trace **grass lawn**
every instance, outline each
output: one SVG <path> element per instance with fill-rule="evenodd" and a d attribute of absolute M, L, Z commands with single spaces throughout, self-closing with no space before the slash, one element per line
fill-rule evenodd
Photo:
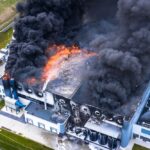
<path fill-rule="evenodd" d="M 0 104 L 0 111 L 4 106 L 5 104 L 3 99 L 2 101 L 1 99 Z"/>
<path fill-rule="evenodd" d="M 6 32 L 2 33 L 0 33 L 0 49 L 5 47 L 10 41 L 13 33 L 13 31 L 14 30 L 10 29 Z"/>
<path fill-rule="evenodd" d="M 53 150 L 49 148 L 40 144 L 25 138 L 21 136 L 15 134 L 4 129 L 0 129 L 0 150 Z"/>
<path fill-rule="evenodd" d="M 134 145 L 133 150 L 149 150 L 149 149 L 142 147 L 138 145 Z"/>

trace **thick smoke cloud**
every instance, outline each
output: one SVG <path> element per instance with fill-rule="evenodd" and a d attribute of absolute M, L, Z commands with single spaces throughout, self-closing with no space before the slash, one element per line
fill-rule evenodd
<path fill-rule="evenodd" d="M 119 23 L 118 27 L 118 31 L 111 33 L 96 35 L 93 41 L 91 41 L 90 46 L 96 49 L 99 54 L 98 59 L 95 60 L 95 64 L 93 66 L 93 71 L 89 75 L 89 83 L 85 87 L 87 88 L 86 93 L 89 91 L 89 103 L 91 98 L 92 99 L 99 103 L 99 106 L 104 107 L 110 109 L 118 109 L 121 105 L 126 104 L 130 101 L 131 96 L 133 96 L 138 89 L 149 80 L 150 74 L 150 68 L 149 70 L 150 64 L 149 60 L 150 58 L 150 48 L 149 44 L 150 40 L 150 10 L 147 8 L 150 8 L 150 0 L 118 0 L 118 9 L 117 16 Z"/>
<path fill-rule="evenodd" d="M 14 37 L 17 39 L 10 45 L 10 55 L 6 66 L 6 70 L 11 76 L 22 80 L 29 77 L 40 77 L 40 71 L 47 61 L 48 56 L 44 53 L 50 44 L 66 42 L 67 41 L 67 45 L 70 41 L 67 40 L 65 32 L 69 34 L 74 24 L 79 25 L 82 14 L 82 9 L 81 5 L 83 0 L 27 0 L 22 2 L 17 5 L 17 10 L 20 14 L 20 18 L 16 19 L 15 26 L 15 30 Z"/>
<path fill-rule="evenodd" d="M 147 111 L 147 112 L 143 114 L 140 120 L 144 122 L 150 122 L 150 111 Z"/>
<path fill-rule="evenodd" d="M 87 72 L 84 83 L 79 92 L 78 97 L 75 102 L 86 103 L 111 110 L 115 110 L 129 103 L 132 97 L 148 82 L 150 75 L 150 30 L 150 0 L 100 0 L 87 0 L 83 1 L 79 0 L 27 0 L 23 3 L 18 4 L 17 9 L 21 16 L 16 20 L 15 29 L 15 33 L 14 35 L 16 39 L 11 45 L 10 55 L 6 66 L 6 70 L 9 74 L 17 79 L 24 80 L 25 78 L 35 76 L 40 78 L 40 73 L 47 60 L 46 50 L 48 45 L 56 43 L 73 44 L 76 42 L 82 46 L 94 50 L 98 54 L 96 58 L 91 61 L 90 71 Z M 118 7 L 117 14 L 114 13 Z"/>

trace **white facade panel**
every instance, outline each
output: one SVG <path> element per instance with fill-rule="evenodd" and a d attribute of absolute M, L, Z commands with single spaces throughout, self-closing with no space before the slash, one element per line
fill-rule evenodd
<path fill-rule="evenodd" d="M 39 126 L 40 124 L 43 125 L 45 126 L 41 128 L 44 128 L 46 130 L 56 132 L 58 135 L 60 132 L 60 124 L 55 124 L 51 122 L 45 120 L 32 115 L 27 113 L 26 111 L 24 115 L 25 115 L 25 122 L 28 123 L 32 124 L 30 122 L 32 122 L 33 124 L 34 125 L 38 127 L 41 127 Z M 31 121 L 29 122 L 28 122 L 29 119 Z"/>
<path fill-rule="evenodd" d="M 5 106 L 15 110 L 16 108 L 16 104 L 15 106 L 16 100 L 14 99 L 9 97 L 5 97 Z"/>
<path fill-rule="evenodd" d="M 39 97 L 37 96 L 33 93 L 30 94 L 23 90 L 21 91 L 16 91 L 19 93 L 26 96 L 34 99 L 40 101 L 44 102 L 45 98 L 44 100 L 44 97 Z"/>
<path fill-rule="evenodd" d="M 0 94 L 1 98 L 5 99 L 4 98 L 5 96 L 4 89 L 3 85 L 0 85 Z"/>
<path fill-rule="evenodd" d="M 24 98 L 19 97 L 19 101 L 23 104 L 27 106 L 28 104 L 29 106 L 30 101 Z"/>
<path fill-rule="evenodd" d="M 150 135 L 148 134 L 143 133 L 142 130 L 142 129 L 146 130 L 150 132 L 150 129 L 147 128 L 136 124 L 133 126 L 133 133 L 138 134 L 140 136 L 142 136 L 150 139 Z"/>
<path fill-rule="evenodd" d="M 18 93 L 19 93 L 33 99 L 38 100 L 36 101 L 46 102 L 51 105 L 54 105 L 54 98 L 52 93 L 46 92 L 43 94 L 43 97 L 38 97 L 36 94 L 32 93 L 31 94 L 26 92 L 27 91 L 21 90 L 23 91 L 18 91 Z"/>

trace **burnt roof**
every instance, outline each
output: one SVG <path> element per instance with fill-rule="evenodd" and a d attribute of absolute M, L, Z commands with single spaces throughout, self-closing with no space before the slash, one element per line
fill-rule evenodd
<path fill-rule="evenodd" d="M 133 116 L 135 112 L 136 112 L 138 107 L 141 103 L 144 92 L 147 88 L 148 83 L 145 83 L 138 88 L 134 94 L 130 98 L 127 102 L 127 103 L 124 104 L 118 108 L 117 108 L 114 110 L 107 109 L 103 107 L 100 104 L 99 106 L 99 102 L 95 102 L 95 101 L 89 98 L 86 98 L 90 96 L 89 93 L 88 93 L 83 89 L 87 88 L 83 86 L 86 86 L 85 82 L 83 83 L 77 91 L 72 98 L 72 100 L 76 103 L 80 104 L 81 105 L 87 105 L 93 107 L 94 107 L 101 110 L 102 111 L 110 113 L 114 115 L 120 114 L 121 116 L 125 117 L 126 120 L 130 120 Z"/>
<path fill-rule="evenodd" d="M 46 87 L 45 91 L 54 93 L 55 94 L 62 96 L 66 98 L 71 99 L 78 90 L 81 85 L 81 83 L 83 79 L 83 75 L 86 70 L 87 70 L 88 66 L 88 60 L 91 59 L 86 57 L 86 58 L 81 55 L 75 57 L 73 57 L 65 62 L 61 68 L 59 74 L 59 75 L 55 80 L 48 82 L 47 86 Z"/>

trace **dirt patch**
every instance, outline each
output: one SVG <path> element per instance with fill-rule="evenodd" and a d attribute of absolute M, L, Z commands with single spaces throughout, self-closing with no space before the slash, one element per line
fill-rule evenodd
<path fill-rule="evenodd" d="M 0 14 L 0 24 L 4 23 L 5 22 L 14 16 L 15 16 L 16 12 L 14 4 L 13 6 L 6 8 L 5 9 L 3 12 L 3 13 Z"/>

